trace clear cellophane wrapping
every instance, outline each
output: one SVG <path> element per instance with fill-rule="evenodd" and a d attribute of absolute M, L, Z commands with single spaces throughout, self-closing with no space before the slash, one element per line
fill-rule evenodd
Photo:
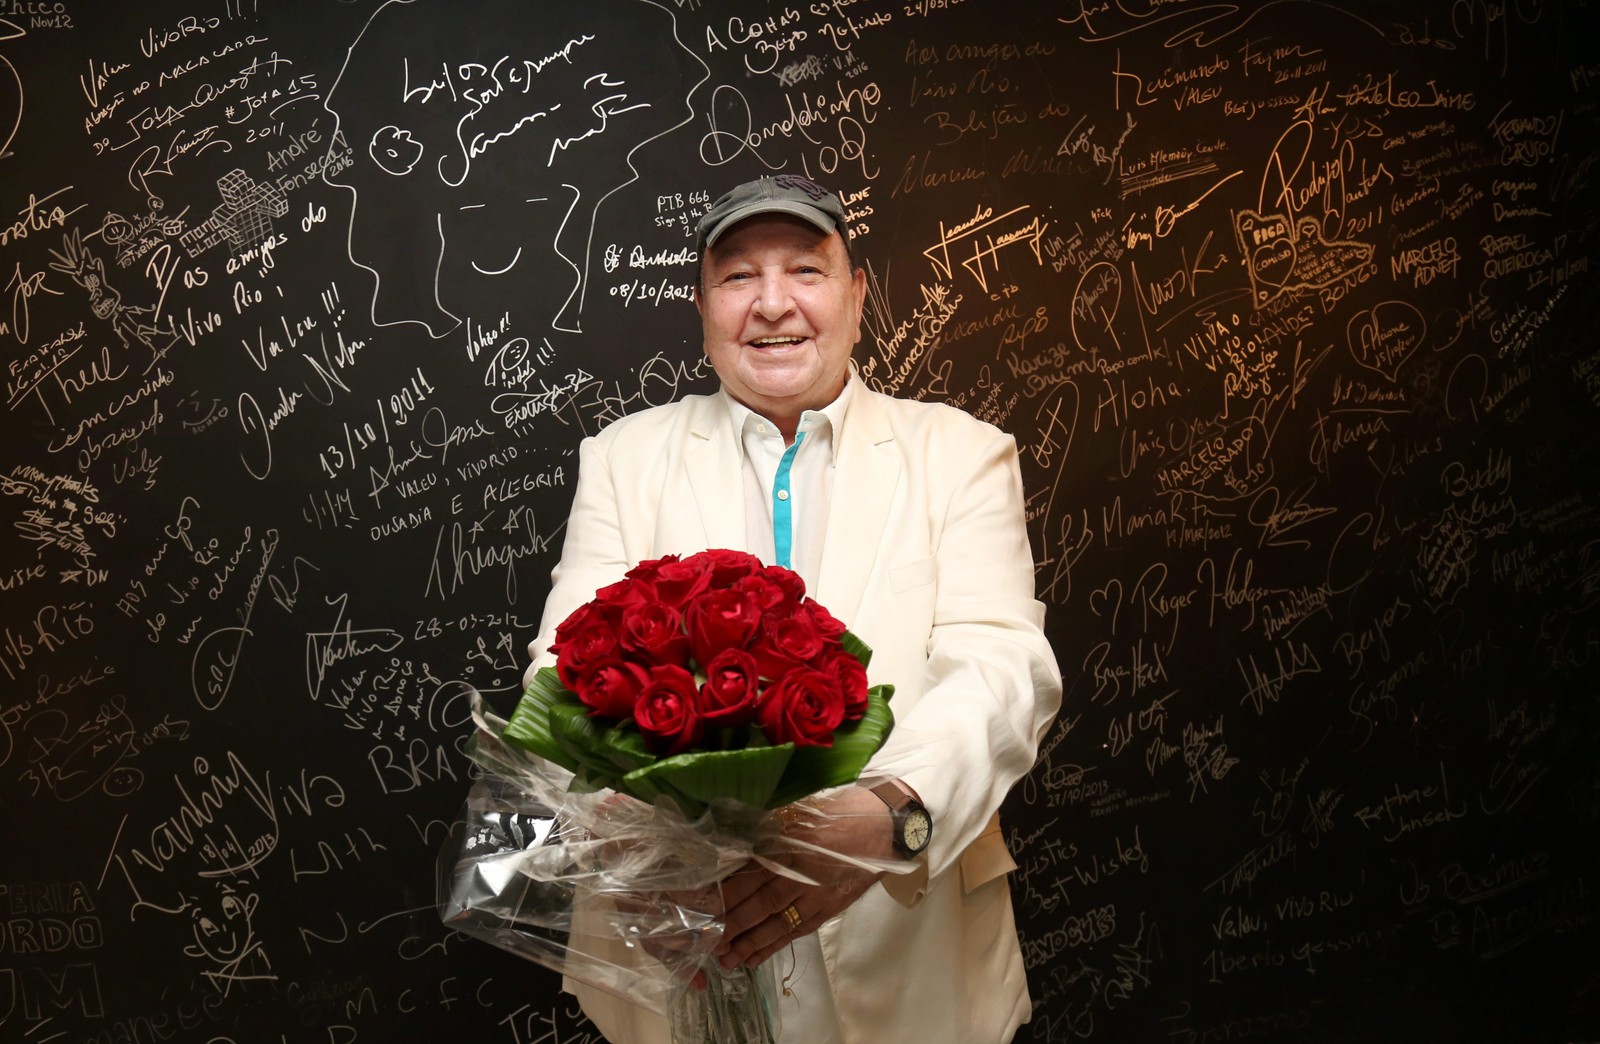
<path fill-rule="evenodd" d="M 785 835 L 786 823 L 803 816 L 813 825 L 827 818 L 821 794 L 773 812 L 722 802 L 691 822 L 670 802 L 652 805 L 612 791 L 573 792 L 571 773 L 500 739 L 503 722 L 475 697 L 476 731 L 468 751 L 481 769 L 439 859 L 439 910 L 445 924 L 573 979 L 668 1017 L 676 1040 L 754 1044 L 775 1039 L 777 1022 L 772 961 L 753 972 L 725 973 L 712 955 L 723 936 L 721 884 L 730 874 L 753 864 L 809 884 L 828 884 L 791 868 L 789 860 L 804 853 L 814 874 L 818 865 L 905 872 L 906 863 L 861 861 Z M 691 985 L 700 971 L 705 989 Z"/>

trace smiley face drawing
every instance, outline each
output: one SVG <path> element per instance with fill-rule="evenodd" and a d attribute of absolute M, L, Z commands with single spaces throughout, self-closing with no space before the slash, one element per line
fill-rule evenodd
<path fill-rule="evenodd" d="M 524 321 L 562 331 L 580 331 L 596 212 L 609 195 L 638 179 L 636 153 L 692 119 L 689 95 L 708 76 L 705 66 L 679 40 L 674 12 L 655 0 L 605 0 L 541 7 L 537 18 L 513 0 L 475 0 L 470 18 L 441 0 L 391 0 L 376 11 L 355 41 L 324 105 L 337 121 L 331 147 L 342 155 L 324 176 L 351 194 L 348 248 L 352 262 L 374 275 L 371 314 L 374 324 L 421 323 L 433 338 L 443 337 L 466 317 L 514 311 Z"/>

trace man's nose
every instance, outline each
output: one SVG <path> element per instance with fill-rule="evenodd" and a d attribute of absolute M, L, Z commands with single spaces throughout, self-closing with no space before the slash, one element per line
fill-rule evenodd
<path fill-rule="evenodd" d="M 775 321 L 792 309 L 792 293 L 787 279 L 783 275 L 771 274 L 762 276 L 754 306 L 757 314 L 765 320 Z"/>

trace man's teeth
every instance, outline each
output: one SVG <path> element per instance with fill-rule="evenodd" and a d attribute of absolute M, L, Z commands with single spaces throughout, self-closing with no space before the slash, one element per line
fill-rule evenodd
<path fill-rule="evenodd" d="M 803 338 L 790 336 L 788 337 L 765 337 L 753 339 L 752 344 L 757 345 L 784 344 L 796 344 L 802 342 Z"/>

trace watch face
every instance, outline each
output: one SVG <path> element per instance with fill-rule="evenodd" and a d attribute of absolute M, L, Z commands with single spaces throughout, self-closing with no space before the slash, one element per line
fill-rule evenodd
<path fill-rule="evenodd" d="M 907 849 L 913 853 L 917 853 L 923 850 L 930 840 L 932 827 L 931 818 L 925 810 L 919 808 L 910 810 L 906 816 L 903 828 L 904 843 Z"/>

